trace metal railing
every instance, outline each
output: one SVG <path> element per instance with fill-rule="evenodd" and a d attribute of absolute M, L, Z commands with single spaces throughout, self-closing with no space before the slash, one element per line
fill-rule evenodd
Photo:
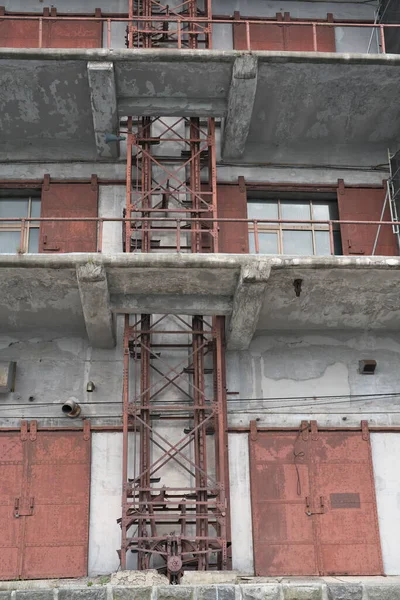
<path fill-rule="evenodd" d="M 138 240 L 145 231 L 151 235 L 163 234 L 165 243 L 152 246 L 153 250 L 160 252 L 176 252 L 193 251 L 192 239 L 198 239 L 196 252 L 213 253 L 224 252 L 219 243 L 218 239 L 222 226 L 229 224 L 246 226 L 249 242 L 253 245 L 255 254 L 263 254 L 260 250 L 260 236 L 264 233 L 276 233 L 286 231 L 320 231 L 329 233 L 329 243 L 330 255 L 335 255 L 334 231 L 340 231 L 343 237 L 343 227 L 371 227 L 371 252 L 365 252 L 366 256 L 376 254 L 375 250 L 379 249 L 379 236 L 390 226 L 393 236 L 397 229 L 399 222 L 379 220 L 370 221 L 350 220 L 329 220 L 257 219 L 187 217 L 187 210 L 182 210 L 182 216 L 170 217 L 158 217 L 148 216 L 133 218 L 99 217 L 33 218 L 0 218 L 0 233 L 12 231 L 20 233 L 20 246 L 14 252 L 22 254 L 27 253 L 27 236 L 31 228 L 40 228 L 42 236 L 46 225 L 84 223 L 96 225 L 96 252 L 103 252 L 104 242 L 104 224 L 121 223 L 121 243 L 124 238 L 123 232 L 125 224 L 130 223 L 133 241 Z M 229 234 L 229 239 L 235 239 L 235 234 L 239 231 L 232 228 Z M 244 229 L 240 229 L 239 236 L 245 236 Z M 138 243 L 135 250 L 140 252 L 140 243 Z M 217 229 L 213 228 L 214 223 L 218 225 Z M 363 241 L 361 235 L 356 238 Z M 357 229 L 352 229 L 353 235 Z M 48 253 L 54 252 L 49 248 Z M 176 213 L 181 212 L 177 208 Z M 115 239 L 115 231 L 112 238 Z"/>
<path fill-rule="evenodd" d="M 318 51 L 318 32 L 323 28 L 354 28 L 361 29 L 366 28 L 376 32 L 380 53 L 386 53 L 385 32 L 393 28 L 400 29 L 400 24 L 391 24 L 330 21 L 291 21 L 262 18 L 255 19 L 215 18 L 198 17 L 190 18 L 186 16 L 164 15 L 145 17 L 135 16 L 132 20 L 128 17 L 84 16 L 46 16 L 5 14 L 0 16 L 0 21 L 14 20 L 33 21 L 38 23 L 38 48 L 44 48 L 43 41 L 44 24 L 55 22 L 99 22 L 105 26 L 104 41 L 101 48 L 112 48 L 112 26 L 121 23 L 126 25 L 131 36 L 155 36 L 156 46 L 175 42 L 174 46 L 178 48 L 184 48 L 189 38 L 205 36 L 211 36 L 214 25 L 233 25 L 245 27 L 246 45 L 242 50 L 251 50 L 251 27 L 255 25 L 276 25 L 285 27 L 312 27 L 312 41 L 313 51 Z"/>

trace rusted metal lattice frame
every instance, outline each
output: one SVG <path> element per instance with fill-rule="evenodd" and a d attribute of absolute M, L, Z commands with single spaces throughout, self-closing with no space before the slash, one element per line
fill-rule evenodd
<path fill-rule="evenodd" d="M 224 317 L 204 318 L 200 316 L 186 317 L 166 314 L 155 316 L 144 314 L 135 318 L 125 315 L 124 345 L 123 426 L 123 479 L 121 568 L 127 568 L 127 555 L 131 550 L 137 554 L 137 569 L 155 567 L 168 574 L 171 581 L 178 583 L 183 569 L 228 568 L 228 474 L 224 336 Z M 142 117 L 135 120 L 128 115 L 127 128 L 127 183 L 124 246 L 126 252 L 176 251 L 201 252 L 206 245 L 210 252 L 218 252 L 218 227 L 215 221 L 202 222 L 201 218 L 215 219 L 217 215 L 216 190 L 215 124 L 213 118 L 201 123 L 199 118 L 184 118 Z M 149 48 L 159 45 L 160 32 L 155 33 L 149 20 L 139 31 L 135 27 L 135 16 L 173 15 L 180 23 L 179 44 L 175 34 L 163 28 L 161 40 L 171 46 L 197 48 L 200 44 L 211 47 L 211 29 L 196 27 L 199 15 L 211 17 L 210 0 L 205 1 L 205 10 L 199 12 L 196 0 L 185 1 L 173 10 L 154 0 L 131 1 L 127 36 L 128 48 Z M 173 241 L 155 241 L 152 220 L 162 213 L 166 217 L 180 215 L 175 225 L 171 225 Z M 177 443 L 171 443 L 157 428 L 157 418 L 162 415 L 163 422 L 189 424 Z M 179 483 L 174 486 L 163 485 L 166 465 L 179 467 Z M 171 143 L 181 150 L 180 155 L 167 156 Z M 173 358 L 175 350 L 185 355 L 177 365 Z M 129 459 L 133 459 L 134 478 L 129 479 Z M 133 426 L 135 441 L 127 439 Z"/>

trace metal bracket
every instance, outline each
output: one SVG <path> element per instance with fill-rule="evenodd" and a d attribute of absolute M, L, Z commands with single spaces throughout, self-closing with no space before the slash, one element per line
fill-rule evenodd
<path fill-rule="evenodd" d="M 50 174 L 44 174 L 43 181 L 43 186 L 42 186 L 44 191 L 49 191 L 50 187 Z"/>
<path fill-rule="evenodd" d="M 369 441 L 370 437 L 369 430 L 368 422 L 367 420 L 363 420 L 361 421 L 362 439 L 365 441 Z"/>
<path fill-rule="evenodd" d="M 314 441 L 318 440 L 318 429 L 317 422 L 316 420 L 312 420 L 310 421 L 311 431 L 311 439 Z"/>
<path fill-rule="evenodd" d="M 256 441 L 258 436 L 257 426 L 257 422 L 256 420 L 252 420 L 251 422 L 250 420 L 250 437 L 251 441 Z"/>
<path fill-rule="evenodd" d="M 339 195 L 344 195 L 345 193 L 345 188 L 344 179 L 338 179 L 338 191 Z"/>
<path fill-rule="evenodd" d="M 83 436 L 85 441 L 89 441 L 91 436 L 91 424 L 89 419 L 85 419 L 83 423 Z"/>
<path fill-rule="evenodd" d="M 37 437 L 37 422 L 36 420 L 32 420 L 30 423 L 30 430 L 29 437 L 30 441 L 36 441 Z"/>
<path fill-rule="evenodd" d="M 22 516 L 33 516 L 34 510 L 34 497 L 31 497 L 30 500 L 29 509 L 27 510 L 20 510 L 20 498 L 15 498 L 14 507 L 14 518 L 18 518 Z"/>
<path fill-rule="evenodd" d="M 306 503 L 306 514 L 307 516 L 311 516 L 315 514 L 324 514 L 325 512 L 325 504 L 324 497 L 320 495 L 320 506 L 318 510 L 312 510 L 311 507 L 311 501 L 309 496 L 305 497 Z"/>
<path fill-rule="evenodd" d="M 302 434 L 302 440 L 304 441 L 308 441 L 309 437 L 309 422 L 304 420 L 305 421 L 301 421 L 300 430 Z"/>
<path fill-rule="evenodd" d="M 238 182 L 239 190 L 241 193 L 246 193 L 246 185 L 244 176 L 239 176 L 238 178 Z"/>
<path fill-rule="evenodd" d="M 23 441 L 27 441 L 28 439 L 28 422 L 24 420 L 22 420 L 21 423 L 21 440 Z"/>
<path fill-rule="evenodd" d="M 97 191 L 98 189 L 98 178 L 96 174 L 92 174 L 91 177 L 91 187 L 92 191 Z"/>

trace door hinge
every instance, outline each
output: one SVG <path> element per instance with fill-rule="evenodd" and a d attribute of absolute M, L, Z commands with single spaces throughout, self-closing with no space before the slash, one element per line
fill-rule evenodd
<path fill-rule="evenodd" d="M 300 430 L 300 431 L 302 435 L 302 440 L 304 441 L 308 441 L 309 435 L 309 422 L 304 420 L 305 421 L 301 421 Z"/>
<path fill-rule="evenodd" d="M 323 496 L 320 496 L 320 505 L 318 509 L 314 510 L 312 510 L 311 501 L 310 497 L 308 496 L 305 498 L 306 502 L 306 516 L 310 516 L 314 514 L 324 514 L 325 512 L 325 501 Z"/>
<path fill-rule="evenodd" d="M 29 432 L 29 437 L 30 441 L 36 441 L 37 437 L 37 422 L 36 420 L 32 420 L 30 423 Z"/>
<path fill-rule="evenodd" d="M 368 422 L 367 420 L 363 420 L 361 421 L 362 439 L 365 441 L 369 441 L 369 429 Z"/>
<path fill-rule="evenodd" d="M 256 420 L 252 420 L 251 422 L 250 420 L 250 437 L 251 441 L 256 441 L 257 439 L 258 434 L 257 427 L 257 422 Z"/>
<path fill-rule="evenodd" d="M 83 436 L 85 441 L 89 441 L 91 436 L 91 425 L 90 420 L 86 419 L 88 420 L 84 420 L 83 425 Z"/>
<path fill-rule="evenodd" d="M 20 432 L 21 441 L 27 441 L 28 439 L 28 422 L 24 420 L 22 420 L 21 423 L 21 434 Z"/>
<path fill-rule="evenodd" d="M 317 422 L 316 420 L 312 420 L 310 421 L 311 435 L 311 439 L 314 441 L 318 440 L 318 429 Z"/>
<path fill-rule="evenodd" d="M 25 510 L 24 509 L 20 509 L 20 498 L 15 498 L 14 509 L 14 518 L 18 518 L 22 516 L 33 516 L 34 510 L 34 497 L 31 497 L 30 500 L 29 505 L 29 509 Z"/>

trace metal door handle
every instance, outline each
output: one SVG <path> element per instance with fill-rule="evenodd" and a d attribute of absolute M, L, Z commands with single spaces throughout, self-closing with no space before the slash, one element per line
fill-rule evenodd
<path fill-rule="evenodd" d="M 33 516 L 34 510 L 34 497 L 30 497 L 29 509 L 26 511 L 22 510 L 21 512 L 20 507 L 20 498 L 15 498 L 14 507 L 14 518 L 18 518 L 22 516 Z"/>
<path fill-rule="evenodd" d="M 320 496 L 320 505 L 318 509 L 316 510 L 312 510 L 311 501 L 309 496 L 307 496 L 305 500 L 306 500 L 306 514 L 307 516 L 311 516 L 314 514 L 324 514 L 325 512 L 325 501 L 323 496 Z"/>

